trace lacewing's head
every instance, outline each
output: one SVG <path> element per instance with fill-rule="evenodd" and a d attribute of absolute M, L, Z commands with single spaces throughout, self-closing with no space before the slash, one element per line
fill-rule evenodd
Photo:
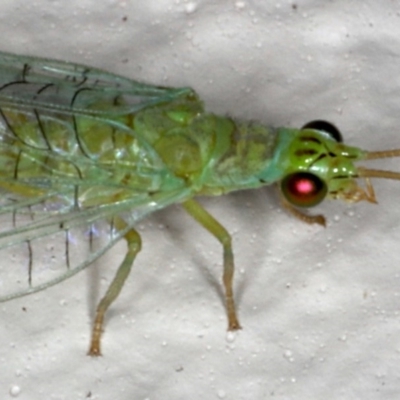
<path fill-rule="evenodd" d="M 312 121 L 299 130 L 289 147 L 288 161 L 285 169 L 286 173 L 280 184 L 282 194 L 289 204 L 298 207 L 311 207 L 317 205 L 325 198 L 339 199 L 350 203 L 362 201 L 376 203 L 375 194 L 369 178 L 382 178 L 400 180 L 400 173 L 391 171 L 371 169 L 356 165 L 358 161 L 395 157 L 400 157 L 400 149 L 393 150 L 369 152 L 343 144 L 341 134 L 334 125 L 324 121 Z M 360 179 L 365 181 L 362 187 Z"/>

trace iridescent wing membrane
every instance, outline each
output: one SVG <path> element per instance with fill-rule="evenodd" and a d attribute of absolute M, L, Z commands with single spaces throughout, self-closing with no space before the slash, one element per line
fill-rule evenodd
<path fill-rule="evenodd" d="M 174 89 L 147 85 L 96 69 L 74 64 L 30 57 L 0 53 L 0 216 L 1 220 L 0 239 L 1 260 L 0 265 L 0 302 L 44 289 L 75 274 L 89 265 L 117 242 L 138 219 L 155 210 L 177 201 L 188 195 L 184 187 L 165 192 L 160 189 L 163 175 L 168 172 L 165 166 L 149 143 L 127 123 L 134 113 L 145 107 L 171 101 L 190 92 L 188 88 Z M 128 226 L 122 232 L 113 228 L 114 215 L 122 215 Z M 126 147 L 129 143 L 136 153 L 119 157 Z M 101 225 L 100 220 L 107 221 L 107 227 Z"/>

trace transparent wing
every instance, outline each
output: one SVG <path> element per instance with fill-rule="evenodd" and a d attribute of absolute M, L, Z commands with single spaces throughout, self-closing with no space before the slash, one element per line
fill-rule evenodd
<path fill-rule="evenodd" d="M 111 204 L 100 207 L 81 210 L 65 209 L 51 210 L 54 204 L 45 205 L 51 195 L 38 198 L 16 202 L 12 199 L 3 199 L 0 205 L 0 219 L 1 223 L 0 238 L 0 302 L 34 293 L 56 284 L 76 274 L 90 265 L 98 258 L 105 253 L 127 233 L 137 221 L 154 211 L 181 200 L 187 196 L 189 192 L 180 190 L 157 196 L 149 203 L 148 199 L 139 196 L 116 204 Z M 113 217 L 117 215 L 121 216 L 128 224 L 127 228 L 121 231 L 113 228 Z"/>
<path fill-rule="evenodd" d="M 179 98 L 196 97 L 191 88 L 171 88 L 148 85 L 97 69 L 76 64 L 40 58 L 21 56 L 0 52 L 0 132 L 2 144 L 14 146 L 16 140 L 31 149 L 49 151 L 48 157 L 54 160 L 58 157 L 66 159 L 73 164 L 78 172 L 96 159 L 101 158 L 96 142 L 105 143 L 104 135 L 108 135 L 109 148 L 115 146 L 117 134 L 110 131 L 104 133 L 102 127 L 107 126 L 119 131 L 124 131 L 137 141 L 138 154 L 134 156 L 148 172 L 159 171 L 166 167 L 154 149 L 141 134 L 127 125 L 133 115 L 138 111 L 149 106 L 171 102 Z M 94 144 L 93 149 L 83 144 L 84 129 L 91 123 L 87 140 Z M 30 129 L 23 129 L 26 124 L 30 123 Z M 74 150 L 77 146 L 82 150 L 78 153 Z M 132 159 L 127 162 L 132 164 Z"/>
<path fill-rule="evenodd" d="M 0 302 L 38 291 L 64 280 L 85 268 L 123 237 L 126 232 L 113 229 L 113 216 L 120 215 L 126 220 L 129 230 L 136 221 L 153 211 L 187 198 L 191 193 L 184 183 L 176 181 L 149 143 L 125 121 L 138 110 L 148 106 L 171 101 L 192 92 L 188 88 L 175 89 L 150 86 L 99 70 L 79 65 L 43 59 L 0 53 L 0 255 Z"/>
<path fill-rule="evenodd" d="M 18 109 L 35 107 L 44 110 L 96 116 L 100 117 L 106 115 L 118 115 L 135 112 L 145 107 L 162 103 L 192 92 L 191 88 L 169 88 L 149 85 L 132 80 L 98 69 L 72 63 L 25 56 L 21 56 L 0 52 L 0 104 L 4 107 L 18 108 Z M 107 110 L 97 107 L 99 98 L 109 100 Z M 121 95 L 124 99 L 123 104 L 117 100 Z"/>

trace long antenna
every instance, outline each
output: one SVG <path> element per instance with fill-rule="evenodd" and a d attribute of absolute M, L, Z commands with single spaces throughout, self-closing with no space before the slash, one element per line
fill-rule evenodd
<path fill-rule="evenodd" d="M 359 177 L 368 178 L 382 178 L 396 180 L 400 180 L 400 172 L 388 171 L 384 170 L 370 169 L 362 167 L 358 167 L 357 170 Z"/>
<path fill-rule="evenodd" d="M 395 150 L 390 150 L 365 152 L 365 159 L 369 160 L 376 159 L 388 158 L 395 157 L 400 157 L 400 149 L 393 149 Z"/>
<path fill-rule="evenodd" d="M 389 171 L 385 170 L 371 169 L 363 167 L 359 167 L 357 169 L 359 177 L 368 178 L 380 178 L 396 180 L 400 180 L 400 172 Z M 365 152 L 364 160 L 374 160 L 378 159 L 389 158 L 400 157 L 400 149 L 392 149 L 394 150 L 375 151 Z"/>

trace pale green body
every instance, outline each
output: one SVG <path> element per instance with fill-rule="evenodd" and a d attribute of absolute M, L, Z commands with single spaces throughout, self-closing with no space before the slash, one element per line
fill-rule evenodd
<path fill-rule="evenodd" d="M 153 200 L 161 207 L 198 194 L 218 195 L 235 190 L 255 188 L 277 182 L 293 170 L 308 170 L 315 159 L 325 152 L 341 153 L 343 148 L 354 153 L 350 160 L 341 157 L 340 165 L 347 175 L 356 174 L 352 163 L 356 157 L 362 159 L 362 152 L 337 143 L 323 133 L 315 131 L 305 132 L 322 143 L 301 143 L 303 131 L 296 129 L 271 129 L 255 123 L 237 121 L 205 112 L 203 104 L 191 89 L 161 88 L 143 84 L 97 70 L 66 63 L 0 53 L 0 107 L 3 124 L 6 128 L 1 135 L 0 150 L 0 185 L 6 192 L 29 197 L 43 197 L 66 207 L 62 212 L 68 212 L 73 207 L 81 209 L 109 204 L 128 202 L 130 207 L 144 206 Z M 311 167 L 327 181 L 332 179 L 331 161 L 323 160 L 323 164 Z M 312 157 L 295 155 L 302 147 L 315 149 L 317 153 Z"/>
<path fill-rule="evenodd" d="M 8 191 L 27 196 L 38 196 L 54 192 L 69 204 L 83 208 L 96 206 L 134 199 L 136 204 L 144 204 L 154 199 L 174 198 L 177 192 L 181 193 L 180 200 L 196 195 L 220 195 L 231 191 L 261 187 L 278 181 L 289 171 L 298 167 L 290 158 L 290 149 L 300 130 L 286 128 L 274 129 L 250 122 L 243 122 L 205 112 L 202 103 L 193 91 L 184 90 L 167 102 L 145 107 L 137 111 L 119 115 L 106 114 L 99 117 L 90 115 L 58 115 L 54 119 L 54 112 L 39 111 L 39 120 L 32 110 L 16 111 L 3 108 L 3 118 L 15 135 L 4 135 L 5 140 L 0 145 L 0 169 L 3 173 L 0 183 Z M 97 99 L 88 109 L 99 108 L 112 111 L 112 103 L 108 100 Z"/>
<path fill-rule="evenodd" d="M 196 202 L 190 199 L 198 195 L 219 195 L 236 190 L 249 189 L 284 181 L 286 177 L 305 172 L 316 176 L 326 188 L 322 195 L 354 201 L 359 201 L 359 192 L 354 180 L 358 172 L 353 162 L 362 159 L 366 153 L 338 142 L 324 132 L 313 129 L 273 129 L 251 122 L 243 122 L 205 112 L 203 104 L 193 90 L 186 88 L 177 89 L 152 86 L 84 66 L 55 61 L 0 53 L 0 189 L 1 193 L 0 214 L 10 215 L 9 224 L 2 224 L 0 235 L 0 249 L 22 247 L 27 253 L 26 279 L 22 278 L 16 285 L 0 285 L 0 302 L 35 292 L 61 281 L 87 267 L 122 237 L 128 242 L 127 254 L 109 290 L 98 307 L 90 354 L 100 354 L 100 338 L 104 313 L 120 291 L 140 246 L 140 237 L 133 227 L 138 220 L 153 211 L 177 202 L 182 203 L 186 210 L 222 243 L 224 250 L 224 281 L 230 329 L 239 329 L 232 294 L 233 256 L 230 237 L 226 230 Z M 65 263 L 57 274 L 39 280 L 36 270 L 41 268 L 41 263 L 35 261 L 34 245 L 41 246 L 40 239 L 60 235 L 63 242 Z M 86 227 L 92 236 L 94 223 L 105 219 L 111 226 L 107 242 L 97 250 L 90 250 L 83 260 L 73 257 L 73 229 Z"/>

